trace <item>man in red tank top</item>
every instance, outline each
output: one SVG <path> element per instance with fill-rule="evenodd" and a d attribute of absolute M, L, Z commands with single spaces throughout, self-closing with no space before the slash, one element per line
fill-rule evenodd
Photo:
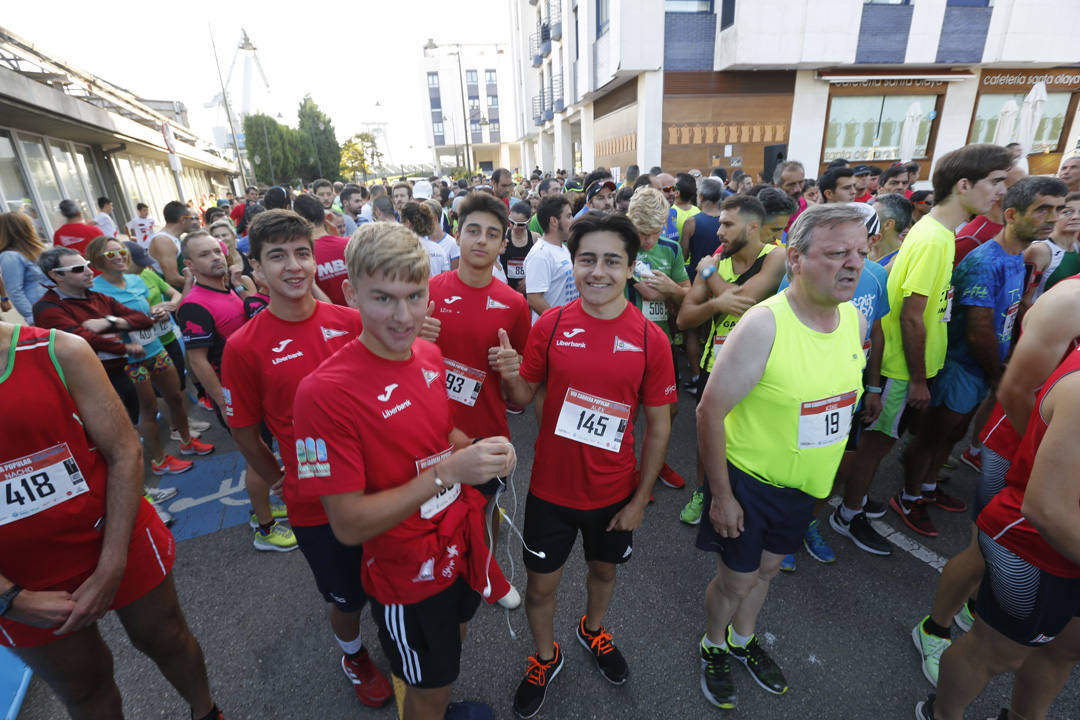
<path fill-rule="evenodd" d="M 121 697 L 112 676 L 113 661 L 95 623 L 110 610 L 116 610 L 132 642 L 155 661 L 191 707 L 192 718 L 223 719 L 211 697 L 201 648 L 185 623 L 171 574 L 175 551 L 173 538 L 141 495 L 143 460 L 138 437 L 93 350 L 83 339 L 58 331 L 0 323 L 0 504 L 0 642 L 45 679 L 73 717 L 122 717 Z"/>

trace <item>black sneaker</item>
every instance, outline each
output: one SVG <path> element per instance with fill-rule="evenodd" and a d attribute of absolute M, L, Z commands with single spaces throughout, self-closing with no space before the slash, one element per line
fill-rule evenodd
<path fill-rule="evenodd" d="M 876 501 L 868 498 L 862 510 L 869 519 L 879 519 L 885 516 L 887 512 L 887 505 L 884 503 Z"/>
<path fill-rule="evenodd" d="M 933 708 L 937 696 L 933 693 L 928 696 L 927 700 L 918 702 L 915 707 L 915 716 L 916 720 L 935 720 Z"/>
<path fill-rule="evenodd" d="M 613 684 L 620 685 L 626 682 L 628 675 L 628 667 L 624 658 L 621 653 L 612 643 L 612 636 L 603 626 L 594 634 L 587 631 L 584 624 L 586 616 L 582 616 L 577 629 L 577 637 L 580 643 L 592 654 L 603 677 Z"/>
<path fill-rule="evenodd" d="M 551 661 L 541 662 L 538 656 L 529 656 L 526 672 L 516 691 L 513 706 L 514 713 L 521 718 L 531 718 L 538 713 L 544 702 L 548 685 L 558 674 L 563 664 L 563 657 L 558 644 L 554 642 L 555 656 Z"/>
<path fill-rule="evenodd" d="M 703 639 L 699 646 L 701 661 L 701 688 L 704 695 L 711 704 L 723 709 L 735 709 L 737 696 L 731 671 L 728 652 L 723 647 L 706 647 Z"/>
<path fill-rule="evenodd" d="M 752 637 L 746 647 L 739 647 L 731 643 L 729 625 L 728 636 L 728 651 L 731 656 L 746 666 L 754 680 L 765 690 L 774 694 L 784 694 L 788 689 L 788 685 L 781 669 L 768 655 L 760 645 L 756 637 Z"/>
<path fill-rule="evenodd" d="M 859 548 L 869 553 L 881 556 L 888 556 L 892 554 L 891 544 L 872 528 L 865 512 L 857 513 L 850 523 L 845 523 L 838 508 L 829 516 L 829 524 L 835 532 L 848 538 Z"/>

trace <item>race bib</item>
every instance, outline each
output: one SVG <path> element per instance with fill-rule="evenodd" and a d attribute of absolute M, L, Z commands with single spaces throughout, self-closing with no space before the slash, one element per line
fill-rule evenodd
<path fill-rule="evenodd" d="M 509 279 L 525 279 L 524 261 L 521 259 L 508 259 L 506 265 L 506 274 Z"/>
<path fill-rule="evenodd" d="M 951 319 L 952 306 L 953 304 L 954 288 L 950 286 L 947 292 L 946 299 L 946 305 L 943 314 L 941 318 L 941 322 L 948 323 Z"/>
<path fill-rule="evenodd" d="M 156 336 L 159 337 L 169 334 L 172 330 L 172 322 L 171 317 L 167 316 L 162 319 L 155 322 L 153 329 Z"/>
<path fill-rule="evenodd" d="M 826 447 L 846 439 L 849 433 L 858 392 L 854 390 L 846 393 L 815 401 L 801 403 L 798 436 L 798 449 L 804 449 Z"/>
<path fill-rule="evenodd" d="M 46 449 L 0 465 L 0 526 L 34 515 L 87 492 L 88 486 L 65 442 Z"/>
<path fill-rule="evenodd" d="M 1011 340 L 1013 333 L 1016 318 L 1018 314 L 1019 300 L 1010 306 L 1006 312 L 1003 324 L 1002 335 L 1001 339 L 1007 342 Z"/>
<path fill-rule="evenodd" d="M 147 345 L 157 339 L 156 326 L 152 326 L 149 328 L 129 331 L 130 335 L 134 341 L 142 345 Z"/>
<path fill-rule="evenodd" d="M 630 406 L 568 388 L 560 412 L 554 434 L 588 445 L 613 452 L 619 452 L 630 415 Z"/>
<path fill-rule="evenodd" d="M 646 319 L 655 323 L 666 322 L 668 319 L 668 310 L 665 302 L 659 301 L 645 300 L 642 304 L 642 311 Z"/>
<path fill-rule="evenodd" d="M 457 362 L 448 358 L 443 358 L 446 366 L 446 390 L 449 398 L 470 407 L 474 406 L 486 377 L 486 373 Z"/>
<path fill-rule="evenodd" d="M 438 515 L 451 505 L 461 494 L 461 485 L 455 484 L 448 488 L 444 489 L 421 505 L 419 512 L 422 519 L 430 519 Z M 441 452 L 423 459 L 415 461 L 418 475 L 427 469 L 448 458 L 452 453 L 452 449 L 449 448 Z"/>

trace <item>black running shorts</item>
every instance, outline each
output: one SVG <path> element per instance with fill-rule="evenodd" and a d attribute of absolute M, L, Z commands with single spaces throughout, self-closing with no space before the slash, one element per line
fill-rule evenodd
<path fill-rule="evenodd" d="M 319 591 L 327 602 L 333 603 L 343 612 L 349 613 L 361 610 L 369 598 L 363 588 L 361 579 L 363 551 L 361 546 L 346 546 L 336 539 L 329 524 L 314 526 L 296 526 L 292 528 L 300 548 L 312 571 Z"/>
<path fill-rule="evenodd" d="M 632 550 L 632 531 L 608 531 L 607 527 L 614 515 L 629 502 L 632 496 L 610 506 L 589 510 L 574 509 L 545 501 L 529 493 L 526 502 L 523 537 L 528 548 L 545 554 L 542 559 L 523 547 L 524 563 L 528 569 L 538 573 L 549 573 L 560 569 L 566 563 L 580 530 L 586 560 L 620 564 L 629 560 Z"/>

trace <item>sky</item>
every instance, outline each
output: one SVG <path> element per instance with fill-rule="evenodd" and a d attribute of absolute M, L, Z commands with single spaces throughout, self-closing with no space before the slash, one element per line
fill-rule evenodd
<path fill-rule="evenodd" d="M 133 0 L 101 0 L 93 4 L 93 15 L 85 2 L 50 0 L 47 12 L 29 2 L 10 7 L 0 23 L 42 51 L 145 98 L 179 100 L 187 106 L 192 129 L 209 141 L 213 139 L 213 127 L 226 125 L 226 115 L 219 105 L 206 108 L 220 93 L 210 36 L 212 30 L 224 78 L 228 74 L 244 27 L 255 46 L 270 89 L 263 85 L 256 67 L 251 70 L 251 112 L 264 112 L 295 128 L 297 107 L 307 93 L 332 120 L 339 144 L 363 129 L 363 122 L 388 122 L 389 163 L 432 161 L 425 128 L 427 92 L 420 66 L 424 42 L 508 42 L 510 37 L 509 3 L 505 0 L 409 0 L 357 0 L 351 3 L 326 2 L 319 6 L 266 0 L 259 2 L 209 2 L 198 0 L 170 6 Z M 228 94 L 236 114 L 243 104 L 244 61 L 237 59 Z"/>

